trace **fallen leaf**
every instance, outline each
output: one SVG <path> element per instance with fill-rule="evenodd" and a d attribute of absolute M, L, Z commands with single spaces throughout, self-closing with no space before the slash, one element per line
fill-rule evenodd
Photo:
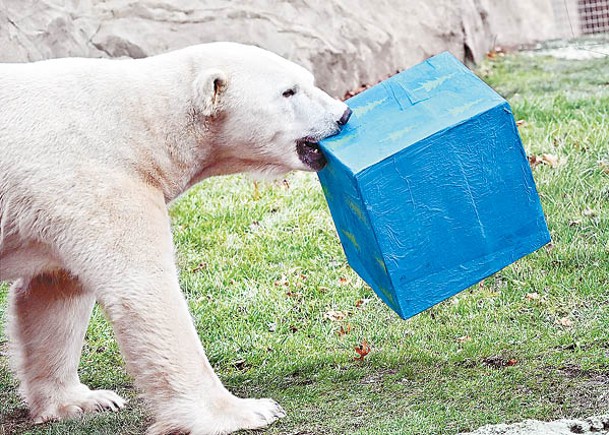
<path fill-rule="evenodd" d="M 497 56 L 498 56 L 498 52 L 494 50 L 492 50 L 486 53 L 487 60 L 488 59 L 492 61 L 496 60 Z"/>
<path fill-rule="evenodd" d="M 609 175 L 609 160 L 599 160 L 598 162 L 599 166 L 604 173 Z"/>
<path fill-rule="evenodd" d="M 580 225 L 583 222 L 580 220 L 573 220 L 569 222 L 569 226 L 571 227 Z"/>
<path fill-rule="evenodd" d="M 582 212 L 583 216 L 588 217 L 594 217 L 597 215 L 596 211 L 588 207 Z"/>
<path fill-rule="evenodd" d="M 324 314 L 324 318 L 333 321 L 339 321 L 345 319 L 347 315 L 345 312 L 336 310 L 329 310 Z"/>
<path fill-rule="evenodd" d="M 291 324 L 289 328 L 292 333 L 294 333 L 298 332 L 299 328 L 295 327 L 297 326 L 292 325 Z"/>
<path fill-rule="evenodd" d="M 464 336 L 463 336 L 456 338 L 456 342 L 459 343 L 463 343 L 471 341 L 471 336 L 467 335 L 466 335 Z"/>
<path fill-rule="evenodd" d="M 345 326 L 341 325 L 337 333 L 338 336 L 341 337 L 348 334 L 352 331 L 352 327 L 349 323 Z"/>
<path fill-rule="evenodd" d="M 532 169 L 533 168 L 534 169 L 535 168 L 543 162 L 543 161 L 540 156 L 534 155 L 529 155 L 528 158 L 529 163 Z"/>
<path fill-rule="evenodd" d="M 208 264 L 205 262 L 200 262 L 192 271 L 193 273 L 198 272 L 207 268 Z"/>
<path fill-rule="evenodd" d="M 349 279 L 345 277 L 340 277 L 338 281 L 339 286 L 345 286 L 350 284 L 351 283 L 350 279 Z"/>
<path fill-rule="evenodd" d="M 370 298 L 362 298 L 364 299 L 360 299 L 355 302 L 355 307 L 358 308 L 362 308 L 366 306 L 371 300 Z"/>
<path fill-rule="evenodd" d="M 527 293 L 525 297 L 528 300 L 536 300 L 540 299 L 540 295 L 536 292 L 531 292 L 533 293 Z"/>
<path fill-rule="evenodd" d="M 573 322 L 567 317 L 564 317 L 560 319 L 557 319 L 555 323 L 561 326 L 568 327 L 569 327 L 573 326 Z"/>
<path fill-rule="evenodd" d="M 303 294 L 300 292 L 294 292 L 290 290 L 286 292 L 286 295 L 289 297 L 299 299 L 303 297 Z"/>
<path fill-rule="evenodd" d="M 278 287 L 279 286 L 289 286 L 289 282 L 286 276 L 287 275 L 282 275 L 282 277 L 274 282 L 274 285 Z"/>
<path fill-rule="evenodd" d="M 551 168 L 555 168 L 559 166 L 559 159 L 556 155 L 548 154 L 542 154 L 541 158 L 543 163 L 544 163 L 548 164 Z"/>
<path fill-rule="evenodd" d="M 526 125 L 526 121 L 524 120 L 518 120 L 516 123 L 517 126 L 520 127 Z"/>
<path fill-rule="evenodd" d="M 518 362 L 517 360 L 512 358 L 513 359 L 508 360 L 506 364 L 508 366 L 513 366 L 517 364 Z"/>
<path fill-rule="evenodd" d="M 365 339 L 359 345 L 354 348 L 356 352 L 360 356 L 353 358 L 356 360 L 363 361 L 365 357 L 369 354 L 371 349 L 369 345 Z"/>
<path fill-rule="evenodd" d="M 541 156 L 535 155 L 529 155 L 528 160 L 531 168 L 535 168 L 541 164 L 549 165 L 551 168 L 555 168 L 559 166 L 561 162 L 559 158 L 555 155 L 551 154 L 542 154 Z"/>

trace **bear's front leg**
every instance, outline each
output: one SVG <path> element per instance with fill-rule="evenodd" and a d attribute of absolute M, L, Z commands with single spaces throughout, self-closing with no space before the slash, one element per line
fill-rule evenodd
<path fill-rule="evenodd" d="M 133 202 L 114 205 L 107 210 L 121 213 L 120 218 L 113 212 L 106 225 L 104 215 L 95 219 L 101 228 L 87 227 L 75 232 L 73 242 L 64 247 L 66 263 L 74 265 L 74 272 L 92 289 L 111 322 L 128 369 L 152 410 L 156 421 L 148 433 L 159 434 L 179 432 L 194 434 L 225 434 L 241 429 L 251 429 L 263 427 L 284 416 L 284 412 L 278 404 L 269 399 L 240 399 L 228 392 L 214 372 L 207 359 L 189 314 L 186 301 L 181 292 L 173 256 L 173 247 L 168 215 L 162 197 L 155 197 L 153 202 L 145 204 L 140 203 L 145 194 L 130 198 L 124 193 L 121 198 Z"/>
<path fill-rule="evenodd" d="M 178 287 L 177 279 L 168 273 L 169 265 L 160 266 L 154 271 L 142 271 L 142 276 L 133 271 L 117 286 L 106 286 L 98 292 L 98 298 L 114 327 L 121 350 L 127 362 L 128 368 L 152 409 L 157 422 L 150 429 L 150 434 L 164 434 L 178 431 L 193 434 L 223 434 L 245 428 L 252 429 L 266 426 L 284 415 L 282 409 L 272 400 L 246 400 L 237 398 L 228 392 L 217 377 L 207 359 L 189 315 L 186 302 Z"/>

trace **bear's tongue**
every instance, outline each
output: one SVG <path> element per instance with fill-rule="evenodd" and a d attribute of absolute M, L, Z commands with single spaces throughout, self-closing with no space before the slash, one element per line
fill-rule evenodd
<path fill-rule="evenodd" d="M 313 170 L 318 171 L 322 169 L 326 164 L 326 158 L 322 153 L 319 147 L 318 143 L 305 140 L 297 141 L 297 152 L 300 160 Z"/>

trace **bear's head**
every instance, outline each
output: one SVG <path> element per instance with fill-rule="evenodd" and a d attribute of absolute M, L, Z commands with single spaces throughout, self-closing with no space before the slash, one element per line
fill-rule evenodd
<path fill-rule="evenodd" d="M 331 97 L 315 85 L 313 75 L 304 68 L 273 53 L 256 47 L 232 43 L 207 43 L 206 54 L 213 59 L 213 65 L 201 67 L 194 84 L 198 108 L 208 121 L 213 137 L 215 158 L 221 159 L 227 165 L 233 165 L 226 172 L 250 172 L 277 175 L 293 170 L 318 171 L 327 163 L 318 146 L 320 140 L 337 133 L 348 120 L 351 112 L 345 103 Z"/>

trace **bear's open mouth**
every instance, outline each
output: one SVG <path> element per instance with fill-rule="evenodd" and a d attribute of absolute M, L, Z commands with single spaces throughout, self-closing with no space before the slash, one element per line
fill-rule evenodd
<path fill-rule="evenodd" d="M 325 157 L 321 151 L 318 142 L 309 137 L 308 137 L 297 140 L 296 148 L 297 153 L 301 161 L 310 168 L 315 171 L 323 169 L 327 162 Z"/>

